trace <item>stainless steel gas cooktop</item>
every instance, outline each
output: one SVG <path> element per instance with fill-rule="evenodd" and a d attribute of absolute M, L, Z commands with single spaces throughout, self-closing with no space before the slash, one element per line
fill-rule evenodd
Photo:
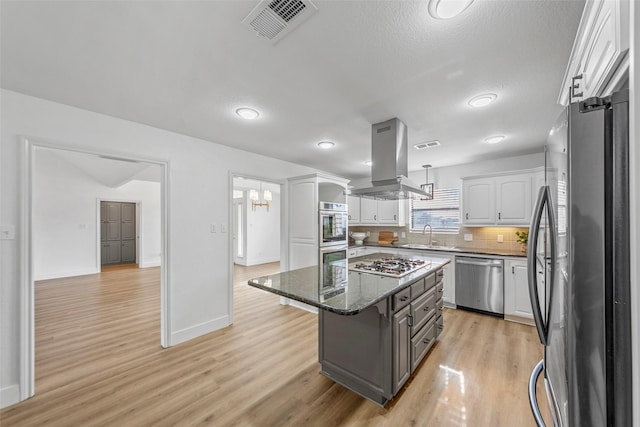
<path fill-rule="evenodd" d="M 420 259 L 397 257 L 383 257 L 376 259 L 369 259 L 364 261 L 360 261 L 349 264 L 349 270 L 388 276 L 393 277 L 401 277 L 431 264 L 430 262 Z"/>

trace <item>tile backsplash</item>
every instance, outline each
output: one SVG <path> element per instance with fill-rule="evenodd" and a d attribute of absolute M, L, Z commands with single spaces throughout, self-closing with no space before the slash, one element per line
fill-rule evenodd
<path fill-rule="evenodd" d="M 528 227 L 461 227 L 457 234 L 441 233 L 433 232 L 432 241 L 433 245 L 446 246 L 453 246 L 461 248 L 490 249 L 508 250 L 517 251 L 521 250 L 521 244 L 517 242 L 516 231 L 528 231 Z M 362 231 L 369 232 L 370 236 L 366 239 L 364 243 L 371 242 L 378 242 L 378 231 L 389 231 L 396 232 L 398 236 L 398 243 L 416 243 L 427 244 L 429 239 L 429 233 L 423 234 L 419 232 L 409 232 L 409 227 L 382 227 L 352 226 L 349 231 Z M 464 241 L 465 234 L 470 234 L 472 237 L 472 241 Z M 498 242 L 498 238 L 501 234 L 503 242 Z M 405 233 L 404 239 L 401 233 Z"/>

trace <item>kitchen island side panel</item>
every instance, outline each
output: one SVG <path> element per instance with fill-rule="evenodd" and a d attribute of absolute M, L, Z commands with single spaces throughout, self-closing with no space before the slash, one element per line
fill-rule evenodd
<path fill-rule="evenodd" d="M 319 314 L 319 356 L 322 367 L 321 373 L 344 386 L 383 406 L 393 396 L 392 383 L 392 336 L 391 323 L 388 317 L 387 303 L 385 301 L 371 307 L 354 316 L 345 316 L 323 310 Z"/>

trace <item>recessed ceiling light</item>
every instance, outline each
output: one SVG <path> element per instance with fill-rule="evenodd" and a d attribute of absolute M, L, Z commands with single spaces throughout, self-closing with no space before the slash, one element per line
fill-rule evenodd
<path fill-rule="evenodd" d="M 429 12 L 431 16 L 437 19 L 450 19 L 462 13 L 474 0 L 430 0 L 428 7 Z"/>
<path fill-rule="evenodd" d="M 240 117 L 244 119 L 251 120 L 258 118 L 260 114 L 258 111 L 252 108 L 246 107 L 242 107 L 235 110 L 236 114 Z"/>
<path fill-rule="evenodd" d="M 497 99 L 497 95 L 492 93 L 485 93 L 487 94 L 482 94 L 474 97 L 469 100 L 468 103 L 473 107 L 483 107 L 488 105 Z"/>
<path fill-rule="evenodd" d="M 366 166 L 372 166 L 373 162 L 371 160 L 368 160 L 363 162 Z"/>
<path fill-rule="evenodd" d="M 319 147 L 323 149 L 329 149 L 335 146 L 335 143 L 331 141 L 322 141 L 317 144 L 318 146 Z"/>
<path fill-rule="evenodd" d="M 500 142 L 505 139 L 505 136 L 499 135 L 495 135 L 497 136 L 492 136 L 484 139 L 484 142 L 490 144 L 495 144 Z"/>

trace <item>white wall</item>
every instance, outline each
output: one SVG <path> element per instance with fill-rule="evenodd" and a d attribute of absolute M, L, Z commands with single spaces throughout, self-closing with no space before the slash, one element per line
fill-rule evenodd
<path fill-rule="evenodd" d="M 464 177 L 494 173 L 530 169 L 544 166 L 544 154 L 541 147 L 540 153 L 482 161 L 459 165 L 429 169 L 429 181 L 434 183 L 435 188 L 447 188 L 458 187 L 461 185 L 460 178 Z M 417 184 L 421 184 L 425 182 L 426 175 L 424 170 L 409 173 L 409 178 Z"/>
<path fill-rule="evenodd" d="M 256 207 L 255 212 L 251 206 L 251 201 L 247 199 L 245 204 L 246 210 L 246 237 L 245 260 L 247 266 L 256 265 L 280 260 L 280 226 L 281 200 L 279 192 L 272 192 L 273 199 L 268 212 L 265 207 Z"/>
<path fill-rule="evenodd" d="M 107 154 L 168 161 L 168 178 L 169 210 L 168 214 L 169 296 L 171 303 L 169 322 L 169 346 L 228 325 L 230 319 L 229 290 L 230 241 L 228 233 L 209 233 L 211 223 L 229 225 L 230 171 L 277 180 L 315 172 L 309 168 L 143 125 L 8 91 L 1 91 L 0 198 L 0 224 L 16 226 L 16 240 L 0 240 L 0 295 L 2 311 L 0 315 L 0 392 L 2 406 L 13 403 L 20 373 L 19 352 L 21 262 L 19 255 L 21 201 L 20 182 L 21 146 L 18 138 L 22 135 L 34 140 L 45 140 L 67 147 L 103 152 Z"/>
<path fill-rule="evenodd" d="M 140 181 L 134 180 L 116 189 L 106 186 L 56 154 L 57 150 L 41 149 L 36 149 L 34 165 L 33 196 L 33 259 L 34 279 L 38 280 L 96 273 L 100 271 L 97 252 L 99 236 L 97 199 L 117 201 L 139 202 L 140 214 L 139 266 L 144 267 L 160 265 L 161 239 L 161 188 L 159 182 Z M 149 165 L 150 168 L 160 169 L 160 165 Z"/>

